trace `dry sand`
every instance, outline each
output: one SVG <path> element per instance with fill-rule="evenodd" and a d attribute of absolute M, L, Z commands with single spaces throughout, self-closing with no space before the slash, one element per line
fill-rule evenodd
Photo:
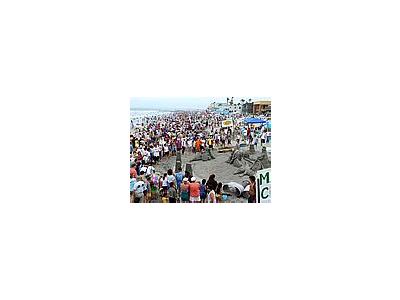
<path fill-rule="evenodd" d="M 191 162 L 190 160 L 194 158 L 194 154 L 190 152 L 186 152 L 182 157 L 182 168 L 184 172 L 186 163 L 192 163 L 193 174 L 198 180 L 207 179 L 211 174 L 215 174 L 217 182 L 227 183 L 232 181 L 243 185 L 243 181 L 249 180 L 248 176 L 241 177 L 240 174 L 236 175 L 232 174 L 238 169 L 236 167 L 226 162 L 230 156 L 231 152 L 225 153 L 218 153 L 216 148 L 213 152 L 215 159 L 204 161 L 195 161 Z M 175 170 L 176 156 L 172 156 L 168 158 L 165 158 L 155 167 L 158 173 L 162 174 L 167 172 L 168 169 Z M 230 196 L 225 203 L 248 203 L 247 199 L 240 197 Z M 256 154 L 261 153 L 261 147 L 256 148 Z M 270 145 L 267 145 L 267 149 L 270 149 Z"/>
<path fill-rule="evenodd" d="M 193 170 L 193 174 L 198 180 L 205 179 L 207 180 L 211 174 L 215 174 L 218 182 L 226 183 L 231 182 L 236 182 L 240 184 L 245 180 L 249 180 L 249 177 L 247 175 L 242 177 L 241 174 L 234 175 L 233 173 L 238 169 L 232 165 L 226 162 L 229 158 L 231 154 L 230 152 L 226 153 L 220 153 L 216 150 L 212 150 L 215 158 L 207 161 L 196 161 L 190 162 L 190 160 L 194 158 L 194 154 L 190 152 L 186 152 L 182 157 L 182 168 L 184 172 L 186 163 L 191 163 Z M 156 170 L 162 173 L 166 172 L 170 167 L 173 171 L 175 168 L 176 156 L 173 156 L 167 159 L 164 158 L 161 163 L 156 166 Z M 258 147 L 256 154 L 261 153 L 261 147 Z"/>

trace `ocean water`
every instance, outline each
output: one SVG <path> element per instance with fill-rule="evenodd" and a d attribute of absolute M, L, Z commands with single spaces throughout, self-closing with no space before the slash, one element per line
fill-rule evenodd
<path fill-rule="evenodd" d="M 131 109 L 130 112 L 130 119 L 132 120 L 133 124 L 138 124 L 143 123 L 144 119 L 147 117 L 164 115 L 165 114 L 169 114 L 170 112 L 154 110 L 135 110 Z"/>

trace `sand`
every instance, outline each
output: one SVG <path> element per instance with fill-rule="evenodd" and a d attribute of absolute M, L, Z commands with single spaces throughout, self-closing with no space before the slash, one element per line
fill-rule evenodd
<path fill-rule="evenodd" d="M 232 181 L 243 185 L 243 181 L 247 180 L 248 182 L 249 178 L 247 175 L 242 177 L 241 174 L 234 175 L 233 173 L 238 169 L 232 165 L 226 162 L 230 156 L 230 152 L 226 153 L 220 153 L 219 154 L 217 150 L 213 150 L 213 153 L 216 158 L 211 160 L 205 161 L 196 161 L 190 162 L 190 160 L 194 158 L 194 154 L 190 152 L 186 152 L 182 157 L 182 168 L 185 172 L 185 163 L 191 163 L 193 168 L 193 174 L 200 182 L 203 178 L 207 180 L 210 174 L 215 174 L 217 182 L 227 183 Z M 156 166 L 156 170 L 161 174 L 166 173 L 170 167 L 173 171 L 175 168 L 176 156 L 172 156 L 169 158 L 165 158 Z M 247 202 L 247 200 L 243 198 L 233 198 L 228 202 Z M 262 152 L 260 145 L 256 150 L 256 155 Z M 267 145 L 267 149 L 271 146 Z"/>

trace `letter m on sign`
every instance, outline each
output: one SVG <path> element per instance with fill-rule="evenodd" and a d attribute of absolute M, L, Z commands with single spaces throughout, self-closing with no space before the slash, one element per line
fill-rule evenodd
<path fill-rule="evenodd" d="M 270 198 L 270 194 L 268 192 L 268 195 L 263 195 L 262 191 L 268 191 L 270 190 L 271 176 L 271 168 L 267 168 L 269 169 L 263 169 L 258 171 L 256 175 L 256 199 L 258 203 L 263 202 L 266 200 L 269 202 Z"/>
<path fill-rule="evenodd" d="M 269 183 L 269 172 L 268 172 L 264 174 L 260 174 L 260 179 L 259 177 L 260 182 L 260 186 L 261 185 L 265 183 Z M 263 181 L 264 179 L 264 183 Z"/>

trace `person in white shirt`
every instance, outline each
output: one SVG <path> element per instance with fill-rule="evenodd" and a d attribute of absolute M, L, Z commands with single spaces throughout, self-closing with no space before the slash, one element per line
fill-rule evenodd
<path fill-rule="evenodd" d="M 216 199 L 216 195 L 214 190 L 212 189 L 210 190 L 209 191 L 207 198 L 207 202 L 210 203 L 217 203 Z"/>
<path fill-rule="evenodd" d="M 150 165 L 150 166 L 147 167 L 147 171 L 145 172 L 146 176 L 151 175 L 154 173 L 152 172 L 156 170 L 155 169 L 154 167 Z"/>
<path fill-rule="evenodd" d="M 169 156 L 169 148 L 167 144 L 165 144 L 164 147 L 164 154 L 165 156 Z"/>
<path fill-rule="evenodd" d="M 267 138 L 267 133 L 264 131 L 261 136 L 261 144 L 263 147 L 266 142 Z"/>
<path fill-rule="evenodd" d="M 159 162 L 160 150 L 159 146 L 155 146 L 157 147 L 154 147 L 154 159 L 157 164 L 158 160 Z"/>
<path fill-rule="evenodd" d="M 146 190 L 146 186 L 144 182 L 142 181 L 138 181 L 134 184 L 133 188 L 134 198 L 135 199 L 134 201 L 135 203 L 139 203 L 144 201 L 144 191 Z"/>
<path fill-rule="evenodd" d="M 143 159 L 145 164 L 146 164 L 148 163 L 150 159 L 150 155 L 148 151 L 146 149 L 144 152 Z"/>
<path fill-rule="evenodd" d="M 140 169 L 140 173 L 143 172 L 145 173 L 143 174 L 146 174 L 148 167 L 144 165 L 144 167 L 143 165 Z"/>
<path fill-rule="evenodd" d="M 169 169 L 167 172 L 167 179 L 168 185 L 169 187 L 172 182 L 176 183 L 176 179 L 173 173 L 172 169 Z"/>

